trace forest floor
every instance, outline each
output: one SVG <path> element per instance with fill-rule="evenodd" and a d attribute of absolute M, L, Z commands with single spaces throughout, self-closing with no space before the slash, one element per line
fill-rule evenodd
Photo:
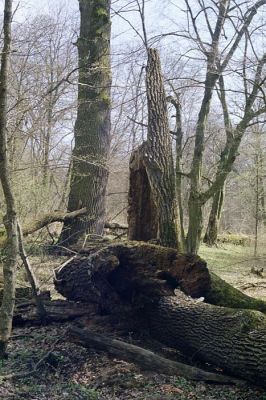
<path fill-rule="evenodd" d="M 210 385 L 203 383 L 195 383 L 176 376 L 171 377 L 154 373 L 141 371 L 137 366 L 117 359 L 108 358 L 105 354 L 100 354 L 93 351 L 84 349 L 68 342 L 65 338 L 64 334 L 70 323 L 42 326 L 15 328 L 9 347 L 9 359 L 0 364 L 0 399 L 13 400 L 29 399 L 34 400 L 129 400 L 133 399 L 146 400 L 254 400 L 266 400 L 266 391 L 252 386 L 239 387 L 215 385 Z M 252 255 L 252 248 L 226 244 L 213 249 L 202 245 L 200 255 L 208 261 L 209 267 L 223 278 L 248 294 L 266 299 L 266 273 L 261 277 L 251 272 L 251 268 L 259 269 L 263 267 L 266 257 L 262 254 L 255 259 Z M 90 329 L 148 348 L 158 353 L 175 360 L 185 361 L 181 355 L 166 348 L 146 335 L 139 335 L 133 332 L 127 332 L 122 325 L 114 324 L 103 317 L 96 320 L 85 320 Z M 30 258 L 43 284 L 43 288 L 52 288 L 53 268 L 63 262 L 63 257 L 54 257 L 41 254 Z M 49 357 L 38 368 L 35 373 L 31 372 L 38 361 L 49 353 Z M 15 374 L 13 378 L 5 379 L 1 378 L 8 374 Z M 27 376 L 21 377 L 15 376 L 21 373 L 29 372 Z"/>

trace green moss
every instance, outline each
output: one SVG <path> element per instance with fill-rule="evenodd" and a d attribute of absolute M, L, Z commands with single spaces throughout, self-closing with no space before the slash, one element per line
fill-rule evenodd
<path fill-rule="evenodd" d="M 257 310 L 266 313 L 266 302 L 248 296 L 236 289 L 213 273 L 211 273 L 211 285 L 210 290 L 206 294 L 205 298 L 209 303 L 220 306 L 233 308 L 248 309 Z"/>
<path fill-rule="evenodd" d="M 108 17 L 108 15 L 107 10 L 103 7 L 99 7 L 97 8 L 96 8 L 95 12 L 95 16 L 100 17 Z"/>

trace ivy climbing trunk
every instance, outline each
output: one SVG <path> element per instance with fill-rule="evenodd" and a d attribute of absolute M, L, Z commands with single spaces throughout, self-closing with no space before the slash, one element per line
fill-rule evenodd
<path fill-rule="evenodd" d="M 4 17 L 3 32 L 4 30 L 4 42 L 2 52 L 0 76 L 0 179 L 5 199 L 6 207 L 6 213 L 4 221 L 7 234 L 6 253 L 3 264 L 3 275 L 4 279 L 3 296 L 0 312 L 0 358 L 5 358 L 7 344 L 11 334 L 14 305 L 15 295 L 16 271 L 16 263 L 18 252 L 17 220 L 15 203 L 10 181 L 9 162 L 7 143 L 7 102 L 8 76 L 11 48 L 11 32 L 12 10 L 12 0 L 5 0 Z"/>
<path fill-rule="evenodd" d="M 148 131 L 147 140 L 143 148 L 144 162 L 154 201 L 158 211 L 158 238 L 161 244 L 168 247 L 179 248 L 177 225 L 177 220 L 178 214 L 176 196 L 175 175 L 169 126 L 167 108 L 167 104 L 162 74 L 159 54 L 157 50 L 148 48 L 148 60 L 146 70 L 146 84 L 148 112 Z"/>
<path fill-rule="evenodd" d="M 80 16 L 80 36 L 77 43 L 79 59 L 78 111 L 74 130 L 75 142 L 72 158 L 73 164 L 68 205 L 68 211 L 73 211 L 85 207 L 88 211 L 87 215 L 80 217 L 75 220 L 65 222 L 60 240 L 65 246 L 75 243 L 90 233 L 101 235 L 103 230 L 105 218 L 105 199 L 108 176 L 108 160 L 110 145 L 110 93 L 111 83 L 110 60 L 110 32 L 111 28 L 110 17 L 110 0 L 79 0 Z"/>

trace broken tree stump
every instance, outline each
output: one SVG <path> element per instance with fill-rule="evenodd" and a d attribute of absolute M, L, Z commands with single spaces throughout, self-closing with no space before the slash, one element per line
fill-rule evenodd
<path fill-rule="evenodd" d="M 129 203 L 128 212 L 128 236 L 129 240 L 146 241 L 153 239 L 157 239 L 158 225 L 158 212 L 153 197 L 147 173 L 143 155 L 144 146 L 142 145 L 132 152 L 129 163 L 129 182 L 128 205 Z"/>

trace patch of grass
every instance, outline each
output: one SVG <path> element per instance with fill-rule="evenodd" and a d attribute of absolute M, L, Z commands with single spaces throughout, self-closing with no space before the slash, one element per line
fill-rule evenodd
<path fill-rule="evenodd" d="M 254 259 L 252 249 L 251 247 L 245 247 L 236 245 L 229 243 L 216 247 L 210 247 L 203 244 L 201 245 L 199 253 L 200 256 L 207 261 L 209 268 L 219 272 L 231 270 L 238 267 L 243 263 L 251 261 Z"/>

